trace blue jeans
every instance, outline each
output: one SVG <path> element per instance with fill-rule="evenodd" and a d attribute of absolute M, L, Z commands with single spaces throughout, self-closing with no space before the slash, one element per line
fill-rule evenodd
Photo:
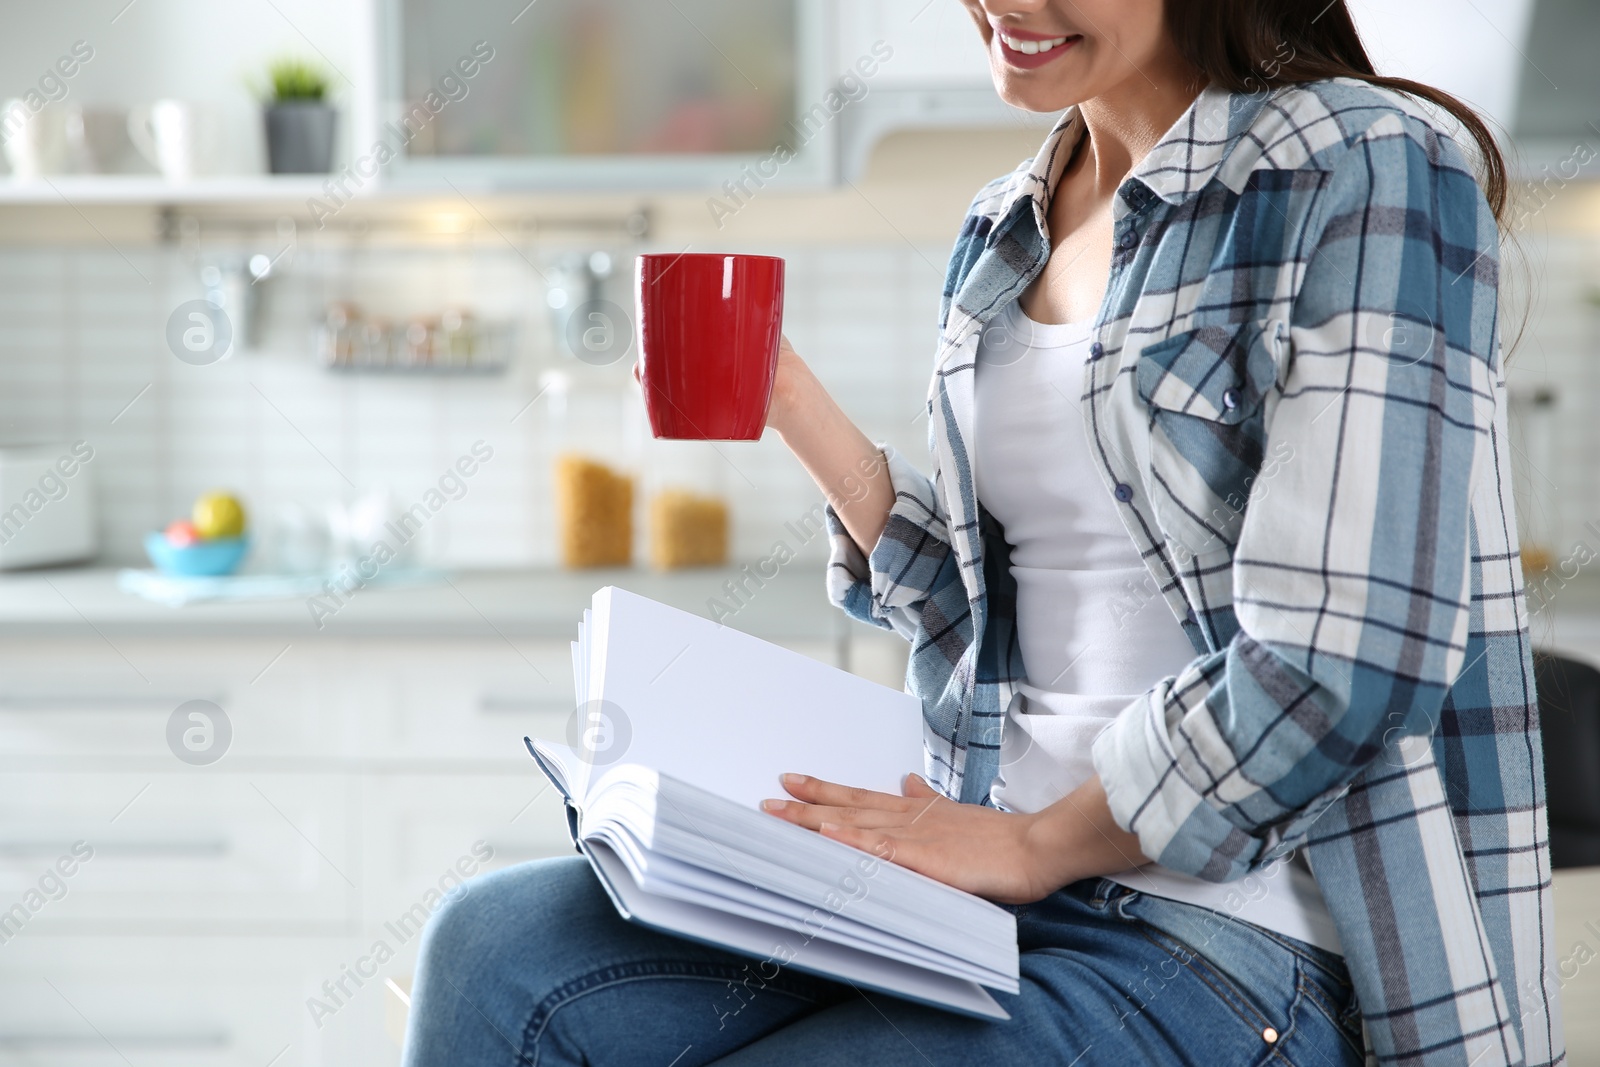
<path fill-rule="evenodd" d="M 406 1067 L 553 1067 L 571 1064 L 683 1067 L 703 1065 L 1058 1063 L 1063 1065 L 1192 1064 L 1208 1067 L 1265 1064 L 1343 1067 L 1362 1063 L 1359 1012 L 1342 959 L 1318 948 L 1193 905 L 1144 894 L 1100 877 L 1079 881 L 1034 904 L 1017 907 L 1022 979 L 1019 995 L 994 994 L 1012 1017 L 1008 1023 L 974 1020 L 788 970 L 764 980 L 755 961 L 645 929 L 622 921 L 582 857 L 525 863 L 482 878 L 436 913 L 423 939 L 404 1059 Z"/>

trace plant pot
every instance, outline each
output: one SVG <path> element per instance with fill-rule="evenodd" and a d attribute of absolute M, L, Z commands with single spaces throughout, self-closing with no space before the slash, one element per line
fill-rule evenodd
<path fill-rule="evenodd" d="M 292 101 L 270 105 L 264 112 L 270 173 L 328 173 L 331 169 L 337 111 L 321 102 Z"/>

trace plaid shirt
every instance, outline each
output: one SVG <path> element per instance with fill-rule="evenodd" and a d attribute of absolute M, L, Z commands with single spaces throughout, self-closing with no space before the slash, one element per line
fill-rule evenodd
<path fill-rule="evenodd" d="M 1194 661 L 1129 706 L 1099 735 L 1091 752 L 1117 822 L 1138 835 L 1143 852 L 1167 867 L 1222 883 L 1264 869 L 1304 845 L 1338 932 L 1363 1011 L 1369 1063 L 1548 1065 L 1562 1060 L 1540 736 L 1510 486 L 1505 391 L 1497 333 L 1498 231 L 1463 151 L 1413 101 L 1342 79 L 1246 96 L 1209 88 L 1124 182 L 1115 201 L 1112 271 L 1084 369 L 1084 416 L 1097 469 L 1148 569 L 1148 596 L 1164 598 L 1194 644 Z M 866 559 L 830 510 L 829 596 L 855 618 L 894 629 L 913 643 L 907 685 L 925 707 L 928 777 L 949 796 L 984 803 L 997 770 L 1000 733 L 1024 671 L 1015 630 L 1015 591 L 1003 529 L 977 503 L 971 471 L 975 354 L 983 328 L 1036 277 L 1048 258 L 1048 196 L 1082 130 L 1075 109 L 1064 114 L 1036 156 L 978 193 L 949 262 L 929 405 L 933 480 L 886 448 L 896 500 L 884 534 Z"/>

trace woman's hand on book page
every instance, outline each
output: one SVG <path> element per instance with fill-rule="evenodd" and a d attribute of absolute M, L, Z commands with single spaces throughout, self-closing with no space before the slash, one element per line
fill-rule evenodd
<path fill-rule="evenodd" d="M 761 806 L 770 813 L 964 890 L 1001 903 L 1033 902 L 1080 878 L 1108 874 L 1148 862 L 1138 850 L 1136 838 L 1115 826 L 1097 776 L 1046 810 L 1033 814 L 1010 813 L 979 805 L 955 803 L 935 791 L 918 775 L 907 775 L 901 796 L 849 787 L 801 775 L 784 775 L 782 784 L 795 800 L 766 800 Z"/>

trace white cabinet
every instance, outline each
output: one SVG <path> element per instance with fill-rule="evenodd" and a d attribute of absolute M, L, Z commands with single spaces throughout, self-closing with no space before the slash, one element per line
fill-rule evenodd
<path fill-rule="evenodd" d="M 0 778 L 0 854 L 6 859 L 0 878 L 0 901 L 19 901 L 60 858 L 75 853 L 80 860 L 58 899 L 47 899 L 21 928 L 25 937 L 53 934 L 190 936 L 231 932 L 269 934 L 338 933 L 350 925 L 361 875 L 350 783 L 337 776 L 214 772 L 180 766 L 174 773 L 9 773 Z"/>
<path fill-rule="evenodd" d="M 381 978 L 356 988 L 332 1016 L 312 1021 L 305 1002 L 367 949 L 359 938 L 165 937 L 24 937 L 4 946 L 5 968 L 0 970 L 0 1062 L 29 1067 L 127 1067 L 131 1064 L 167 1067 L 361 1067 L 398 1062 L 398 1051 L 383 1035 L 384 991 Z"/>
<path fill-rule="evenodd" d="M 533 769 L 522 738 L 530 734 L 560 737 L 574 706 L 570 645 L 559 642 L 395 641 L 353 643 L 341 677 L 349 706 L 360 706 L 365 724 L 363 752 L 369 758 L 491 761 L 510 764 L 522 771 Z"/>
<path fill-rule="evenodd" d="M 337 657 L 334 644 L 286 640 L 208 640 L 191 642 L 118 638 L 114 646 L 102 641 L 7 641 L 0 648 L 0 767 L 99 767 L 127 768 L 132 763 L 168 771 L 177 765 L 166 743 L 166 722 L 178 705 L 189 700 L 209 700 L 226 710 L 233 736 L 226 759 L 242 757 L 256 764 L 286 757 L 333 757 L 360 751 L 360 733 L 336 705 Z"/>
<path fill-rule="evenodd" d="M 383 1032 L 384 976 L 410 976 L 417 933 L 437 898 L 428 891 L 512 862 L 570 852 L 562 808 L 522 748 L 523 733 L 561 733 L 572 695 L 567 645 L 557 641 L 205 639 L 184 641 L 117 637 L 114 646 L 100 639 L 8 642 L 0 652 L 0 951 L 0 1061 L 67 1065 L 123 1062 L 97 1030 L 132 1057 L 168 1064 L 378 1065 L 395 1063 L 399 1051 Z M 168 719 L 189 700 L 211 701 L 227 716 L 233 734 L 224 755 L 209 766 L 186 763 L 168 745 Z M 306 1001 L 381 938 L 389 940 L 396 959 L 331 1018 L 314 1019 Z"/>
<path fill-rule="evenodd" d="M 377 935 L 396 928 L 409 932 L 402 919 L 428 898 L 431 891 L 448 891 L 457 880 L 535 859 L 573 854 L 561 798 L 540 774 L 465 774 L 370 776 L 362 782 L 364 808 L 369 814 L 362 843 L 367 878 L 362 895 L 362 921 L 366 931 Z"/>
<path fill-rule="evenodd" d="M 385 978 L 410 979 L 420 928 L 443 889 L 506 865 L 572 853 L 562 801 L 536 770 L 521 742 L 525 734 L 563 737 L 573 698 L 569 644 L 560 640 L 195 638 L 80 639 L 9 640 L 0 654 L 0 1062 L 50 1067 L 151 1062 L 186 1067 L 273 1063 L 274 1067 L 375 1067 L 397 1063 L 400 1051 L 384 1030 Z M 227 752 L 209 766 L 186 764 L 167 745 L 167 721 L 178 704 L 197 699 L 216 703 L 233 727 Z M 893 685 L 904 675 L 904 641 L 857 626 L 847 641 L 792 640 L 788 646 L 828 661 L 847 654 L 858 671 Z M 329 1016 L 313 1017 L 308 1001 L 382 939 L 394 957 Z M 69 876 L 50 873 L 81 842 Z"/>

